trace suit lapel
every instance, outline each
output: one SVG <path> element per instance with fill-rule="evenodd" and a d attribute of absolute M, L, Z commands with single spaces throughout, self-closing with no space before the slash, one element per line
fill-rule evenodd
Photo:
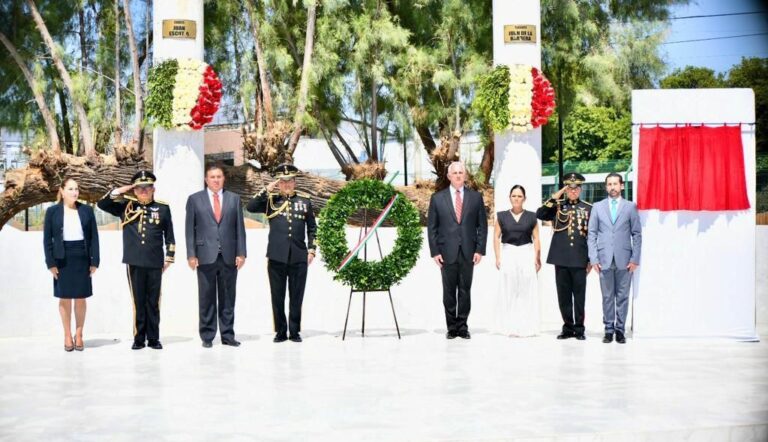
<path fill-rule="evenodd" d="M 461 218 L 460 224 L 461 224 L 466 216 L 467 210 L 469 206 L 469 197 L 470 193 L 468 188 L 464 187 L 462 203 L 462 209 Z"/>
<path fill-rule="evenodd" d="M 209 190 L 207 187 L 204 191 L 202 201 L 205 205 L 207 208 L 207 212 L 210 216 L 214 223 L 217 223 L 213 209 L 213 205 L 212 198 L 211 194 L 209 194 Z"/>
<path fill-rule="evenodd" d="M 627 208 L 628 202 L 625 200 L 621 200 L 618 207 L 617 212 L 616 223 L 615 221 L 614 226 L 618 225 L 620 220 L 621 220 L 624 213 Z"/>
<path fill-rule="evenodd" d="M 446 203 L 451 215 L 455 222 L 459 223 L 459 220 L 457 220 L 452 200 L 452 188 L 449 184 L 449 187 L 444 191 Z"/>

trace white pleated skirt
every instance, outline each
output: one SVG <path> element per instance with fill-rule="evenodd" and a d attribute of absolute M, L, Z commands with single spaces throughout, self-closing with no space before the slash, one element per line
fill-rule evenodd
<path fill-rule="evenodd" d="M 502 243 L 498 290 L 496 298 L 495 319 L 496 331 L 505 335 L 523 337 L 536 336 L 539 332 L 539 307 L 537 273 L 535 267 L 535 252 L 533 244 L 518 246 Z"/>

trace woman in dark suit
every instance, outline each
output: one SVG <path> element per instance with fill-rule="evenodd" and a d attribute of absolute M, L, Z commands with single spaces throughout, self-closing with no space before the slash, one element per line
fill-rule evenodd
<path fill-rule="evenodd" d="M 59 310 L 63 325 L 65 338 L 64 351 L 83 350 L 84 346 L 82 334 L 86 311 L 86 298 L 92 295 L 91 275 L 95 272 L 99 264 L 99 243 L 97 226 L 93 210 L 90 206 L 77 202 L 79 190 L 77 182 L 70 178 L 63 181 L 59 190 L 58 203 L 48 208 L 45 215 L 44 228 L 44 248 L 46 264 L 54 279 L 54 296 L 59 298 Z M 71 332 L 71 315 L 73 298 L 76 324 L 76 331 L 74 337 Z"/>

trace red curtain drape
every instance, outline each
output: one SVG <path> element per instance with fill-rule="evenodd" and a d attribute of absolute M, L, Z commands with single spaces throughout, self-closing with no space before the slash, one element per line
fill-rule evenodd
<path fill-rule="evenodd" d="M 685 126 L 672 128 L 652 127 L 640 127 L 637 207 L 642 210 L 656 209 L 663 211 L 683 210 L 700 211 L 744 210 L 750 207 L 747 193 L 741 130 L 739 126 L 706 127 L 702 126 Z"/>

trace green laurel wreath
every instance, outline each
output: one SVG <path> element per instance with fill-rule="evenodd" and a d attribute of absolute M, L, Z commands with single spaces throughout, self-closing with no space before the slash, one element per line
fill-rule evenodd
<path fill-rule="evenodd" d="M 335 274 L 334 279 L 352 287 L 356 290 L 385 290 L 399 283 L 413 268 L 419 255 L 423 239 L 418 210 L 403 194 L 397 198 L 388 217 L 396 227 L 398 236 L 392 251 L 380 261 L 364 261 L 356 257 L 340 272 L 335 271 L 350 250 L 346 240 L 346 226 L 348 218 L 359 209 L 383 209 L 396 193 L 394 187 L 381 181 L 364 179 L 350 182 L 332 197 L 320 214 L 317 235 L 317 240 L 326 268 Z"/>

